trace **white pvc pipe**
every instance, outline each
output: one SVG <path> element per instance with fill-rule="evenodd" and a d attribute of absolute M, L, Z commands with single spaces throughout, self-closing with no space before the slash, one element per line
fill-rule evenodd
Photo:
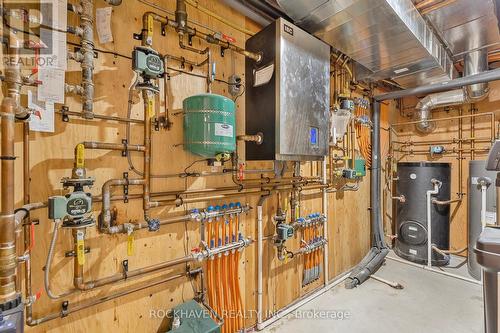
<path fill-rule="evenodd" d="M 323 252 L 324 261 L 323 265 L 324 279 L 324 284 L 326 288 L 329 280 L 329 264 L 328 259 L 329 261 L 328 254 L 329 250 L 328 245 L 328 197 L 327 188 L 325 187 L 322 190 L 322 206 L 323 214 L 325 217 L 325 221 L 323 224 L 323 236 L 325 240 L 324 248 Z M 327 184 L 327 163 L 326 156 L 322 163 L 322 182 L 325 186 Z"/>
<path fill-rule="evenodd" d="M 280 310 L 273 316 L 268 319 L 264 322 L 257 324 L 257 330 L 259 331 L 265 328 L 288 315 L 290 313 L 333 288 L 341 283 L 347 279 L 352 271 L 348 271 L 328 283 L 323 287 L 316 291 L 314 291 L 300 299 L 292 303 Z"/>
<path fill-rule="evenodd" d="M 434 186 L 433 190 L 429 190 L 426 192 L 427 204 L 427 267 L 430 268 L 432 267 L 432 228 L 431 219 L 432 195 L 438 194 L 439 192 L 440 182 L 434 179 L 433 178 L 432 182 Z"/>
<path fill-rule="evenodd" d="M 486 226 L 486 194 L 487 186 L 485 185 L 481 185 L 481 221 L 483 231 Z"/>
<path fill-rule="evenodd" d="M 257 329 L 262 323 L 263 298 L 263 236 L 263 221 L 262 214 L 263 216 L 262 207 L 262 203 L 257 206 L 257 239 L 258 259 L 257 257 L 258 265 L 258 288 L 257 292 L 258 296 L 257 305 Z"/>
<path fill-rule="evenodd" d="M 467 282 L 479 285 L 482 285 L 482 281 L 479 281 L 462 276 L 444 271 L 438 270 L 432 267 L 430 269 L 428 266 L 415 263 L 402 259 L 390 256 L 385 257 L 390 260 L 391 260 L 412 266 L 443 275 L 451 277 Z"/>

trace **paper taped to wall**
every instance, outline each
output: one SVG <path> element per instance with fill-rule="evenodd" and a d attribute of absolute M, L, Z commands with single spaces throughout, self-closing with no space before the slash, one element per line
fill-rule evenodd
<path fill-rule="evenodd" d="M 101 44 L 112 42 L 113 40 L 111 25 L 112 7 L 106 7 L 102 8 L 96 8 L 96 24 L 98 37 Z"/>
<path fill-rule="evenodd" d="M 38 78 L 41 83 L 38 87 L 38 100 L 47 102 L 58 103 L 64 103 L 65 83 L 65 71 L 57 68 L 52 68 L 40 67 L 38 74 Z"/>
<path fill-rule="evenodd" d="M 54 109 L 54 104 L 51 102 L 47 102 L 39 101 L 36 97 L 31 90 L 28 90 L 28 107 L 33 110 L 33 114 L 30 118 L 29 124 L 29 128 L 31 131 L 44 132 L 48 132 L 52 133 L 55 132 Z"/>

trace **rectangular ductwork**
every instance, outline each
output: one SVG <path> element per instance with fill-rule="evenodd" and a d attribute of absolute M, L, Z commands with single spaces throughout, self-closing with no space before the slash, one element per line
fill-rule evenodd
<path fill-rule="evenodd" d="M 376 80 L 390 78 L 407 87 L 438 82 L 454 78 L 456 74 L 452 60 L 439 40 L 427 24 L 410 0 L 277 0 L 285 12 L 295 20 L 296 24 L 307 30 L 367 68 L 371 73 L 370 78 Z"/>

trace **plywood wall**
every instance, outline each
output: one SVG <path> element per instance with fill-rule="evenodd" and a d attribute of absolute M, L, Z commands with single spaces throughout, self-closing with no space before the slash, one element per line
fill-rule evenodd
<path fill-rule="evenodd" d="M 41 325 L 29 330 L 39 332 L 66 332 L 133 331 L 150 332 L 166 329 L 166 320 L 150 316 L 150 310 L 166 310 L 193 297 L 193 284 L 185 279 L 180 279 L 120 298 Z M 30 133 L 31 154 L 30 158 L 31 202 L 46 201 L 49 196 L 64 193 L 59 179 L 71 175 L 73 151 L 76 144 L 83 141 L 121 142 L 125 135 L 125 126 L 119 123 L 71 118 L 70 122 L 62 122 L 60 115 L 56 115 L 56 132 L 51 134 Z M 126 235 L 102 235 L 92 228 L 88 230 L 87 243 L 91 250 L 87 257 L 84 276 L 87 280 L 101 278 L 121 271 L 121 262 L 128 258 L 130 270 L 183 256 L 199 243 L 199 224 L 195 222 L 165 226 L 157 233 L 142 231 L 135 233 L 135 254 L 127 257 Z M 96 90 L 94 109 L 98 114 L 126 117 L 128 89 L 133 79 L 130 60 L 119 55 L 130 56 L 134 45 L 140 45 L 131 35 L 141 31 L 142 13 L 152 10 L 164 14 L 136 0 L 127 0 L 119 7 L 114 8 L 112 23 L 115 42 L 95 47 L 120 54 L 97 53 L 95 78 Z M 334 193 L 328 195 L 330 278 L 348 270 L 364 256 L 370 245 L 369 202 L 369 182 L 366 176 L 358 192 Z M 302 260 L 298 259 L 285 263 L 278 261 L 271 241 L 266 240 L 264 256 L 264 300 L 265 312 L 278 310 L 321 284 L 321 280 L 305 288 L 301 288 Z M 171 131 L 162 130 L 153 133 L 153 174 L 177 174 L 197 158 L 175 145 L 182 142 L 182 116 L 175 116 Z M 43 209 L 33 213 L 31 217 L 40 221 L 35 228 L 35 243 L 32 259 L 33 291 L 42 291 L 42 298 L 34 304 L 34 318 L 59 310 L 63 301 L 51 301 L 43 291 L 43 271 L 53 224 L 47 217 L 47 211 Z M 87 175 L 97 178 L 91 193 L 98 195 L 104 182 L 112 178 L 120 178 L 128 168 L 127 160 L 118 152 L 87 150 Z M 56 253 L 52 270 L 52 284 L 56 293 L 72 288 L 73 260 L 64 257 L 64 252 L 72 249 L 71 230 L 62 230 L 56 246 Z M 257 310 L 257 247 L 254 243 L 244 251 L 240 266 L 240 282 L 247 311 Z M 167 107 L 174 112 L 180 109 L 183 98 L 206 91 L 205 79 L 173 72 L 167 88 L 169 93 Z M 153 181 L 152 191 L 195 189 L 233 184 L 230 177 L 221 176 L 192 179 L 171 178 Z M 244 77 L 244 57 L 228 51 L 223 59 L 218 48 L 212 46 L 217 64 L 217 78 L 225 80 L 234 72 Z M 198 62 L 203 57 L 179 50 L 176 33 L 169 29 L 165 38 L 159 34 L 159 27 L 155 26 L 154 46 L 159 52 L 182 56 Z M 104 295 L 144 281 L 184 271 L 186 267 L 180 266 L 147 277 L 67 298 L 72 303 Z M 243 47 L 247 36 L 188 6 L 189 18 L 236 38 L 236 44 Z M 201 4 L 230 20 L 253 31 L 258 31 L 259 27 L 231 9 L 214 0 L 199 0 Z M 143 219 L 141 200 L 132 200 L 128 204 L 115 202 L 120 223 Z M 317 193 L 304 192 L 301 207 L 302 215 L 321 211 L 321 198 Z M 155 209 L 152 215 L 163 217 L 183 214 L 191 208 L 201 208 L 222 202 L 208 202 L 176 208 Z M 275 232 L 271 218 L 276 210 L 276 197 L 272 196 L 264 205 L 265 236 L 271 236 Z M 239 220 L 246 236 L 256 239 L 256 212 L 252 211 Z M 22 158 L 16 161 L 16 205 L 22 206 Z M 237 134 L 244 134 L 244 95 L 238 99 Z M 71 63 L 67 75 L 67 83 L 80 83 L 79 66 Z M 65 104 L 73 111 L 81 111 L 80 99 L 67 95 Z M 142 103 L 136 95 L 131 117 L 142 119 Z M 22 127 L 18 124 L 16 140 L 16 155 L 22 156 Z M 172 12 L 175 8 L 175 0 L 161 0 L 153 3 Z M 227 85 L 215 81 L 212 92 L 228 96 Z M 303 175 L 317 175 L 316 166 L 309 163 L 302 163 Z M 142 142 L 142 131 L 139 125 L 134 125 L 132 139 L 136 143 Z M 259 197 L 243 196 L 235 199 L 255 207 Z M 272 163 L 248 163 L 247 168 L 272 168 Z M 141 168 L 141 155 L 132 153 L 134 162 Z M 201 48 L 207 47 L 204 42 L 194 39 L 193 47 Z M 246 326 L 254 326 L 256 319 L 255 315 L 246 320 Z M 156 104 L 159 112 L 165 111 L 165 100 Z M 298 238 L 289 243 L 290 248 L 298 248 L 300 242 Z M 197 170 L 211 170 L 200 163 L 192 167 Z M 74 25 L 79 22 L 69 13 L 69 24 Z M 105 6 L 104 0 L 95 0 L 97 8 Z M 96 216 L 101 206 L 97 203 L 94 208 Z M 133 188 L 131 193 L 136 193 L 142 188 Z M 121 194 L 122 189 L 117 187 L 115 194 Z M 179 67 L 174 61 L 168 66 Z"/>
<path fill-rule="evenodd" d="M 446 154 L 432 158 L 429 154 L 404 154 L 398 153 L 394 156 L 400 161 L 424 161 L 449 162 L 452 166 L 452 184 L 451 189 L 452 199 L 457 198 L 460 186 L 465 194 L 461 203 L 453 203 L 451 207 L 451 230 L 450 241 L 451 249 L 457 250 L 467 246 L 467 218 L 468 166 L 472 156 L 469 151 L 463 153 L 463 178 L 461 186 L 458 181 L 458 159 L 457 154 Z M 473 105 L 466 105 L 437 110 L 432 114 L 434 118 L 452 117 L 461 114 L 466 115 L 471 113 L 471 109 L 477 109 L 473 112 L 480 114 L 494 112 L 496 119 L 500 111 L 500 85 L 497 81 L 490 84 L 490 94 L 486 99 Z M 434 133 L 426 135 L 415 133 L 413 125 L 394 128 L 396 132 L 395 139 L 402 141 L 425 141 L 458 139 L 458 120 L 438 122 L 438 126 Z M 463 119 L 463 138 L 490 138 L 490 120 L 487 116 L 477 118 L 472 126 L 469 119 Z M 403 100 L 401 112 L 392 113 L 391 123 L 411 121 L 411 113 L 419 99 L 413 98 L 408 98 Z M 476 152 L 474 160 L 486 160 L 487 149 L 492 145 L 487 142 L 475 143 L 475 148 L 482 148 L 486 150 Z M 387 195 L 388 201 L 386 212 L 386 229 L 391 230 L 392 224 L 392 211 L 390 197 Z M 453 148 L 458 149 L 458 144 L 443 144 L 450 152 Z M 429 145 L 413 146 L 417 150 L 429 149 Z M 468 150 L 472 146 L 467 141 L 462 147 Z M 495 136 L 498 136 L 496 121 L 494 127 Z M 389 188 L 389 181 L 386 182 L 387 188 Z"/>

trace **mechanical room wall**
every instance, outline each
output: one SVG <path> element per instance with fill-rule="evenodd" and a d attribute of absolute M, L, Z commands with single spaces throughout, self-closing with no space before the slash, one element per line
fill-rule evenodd
<path fill-rule="evenodd" d="M 437 108 L 432 111 L 432 119 L 440 120 L 435 123 L 436 127 L 430 134 L 422 133 L 415 130 L 415 124 L 414 111 L 420 99 L 414 98 L 406 98 L 399 101 L 398 111 L 394 112 L 390 120 L 391 127 L 391 149 L 389 154 L 392 158 L 384 162 L 394 173 L 397 168 L 397 162 L 409 162 L 422 161 L 451 163 L 451 189 L 450 220 L 450 250 L 457 251 L 464 250 L 459 254 L 466 257 L 468 242 L 468 210 L 470 209 L 469 196 L 471 189 L 470 183 L 469 164 L 471 160 L 486 160 L 492 141 L 498 138 L 498 124 L 496 119 L 500 105 L 500 87 L 497 82 L 490 83 L 488 96 L 479 102 Z M 391 200 L 391 196 L 397 196 L 395 182 L 391 181 L 390 173 L 387 173 L 386 186 L 386 230 L 392 230 L 394 236 L 397 232 L 393 218 L 395 199 Z M 488 195 L 494 195 L 494 188 L 492 193 L 488 192 Z M 391 180 L 395 180 L 395 173 Z M 474 223 L 480 223 L 479 219 Z"/>
<path fill-rule="evenodd" d="M 191 69 L 190 63 L 202 63 L 207 56 L 180 49 L 176 31 L 167 27 L 165 37 L 160 32 L 160 24 L 154 24 L 154 49 L 163 55 L 168 54 L 168 78 L 154 104 L 156 114 L 163 115 L 168 111 L 171 127 L 152 130 L 152 174 L 169 175 L 152 181 L 151 193 L 179 192 L 184 201 L 177 201 L 174 193 L 171 205 L 152 209 L 151 216 L 163 219 L 187 214 L 193 210 L 239 201 L 253 208 L 239 216 L 240 233 L 254 241 L 257 236 L 256 208 L 260 194 L 210 194 L 209 189 L 235 186 L 231 173 L 222 173 L 225 167 L 209 167 L 196 156 L 183 149 L 183 125 L 182 102 L 186 97 L 207 92 L 206 66 Z M 185 278 L 186 270 L 205 267 L 205 263 L 180 264 L 167 269 L 55 300 L 49 298 L 44 290 L 44 268 L 53 232 L 53 221 L 49 219 L 47 209 L 43 208 L 30 212 L 33 234 L 31 245 L 31 292 L 41 296 L 32 306 L 32 320 L 52 314 L 61 314 L 66 306 L 70 309 L 113 293 L 141 287 L 142 290 L 107 301 L 33 327 L 28 331 L 47 332 L 123 330 L 155 331 L 167 328 L 168 320 L 158 314 L 194 297 L 200 284 L 201 275 L 192 280 Z M 16 124 L 15 167 L 16 207 L 22 206 L 27 194 L 30 202 L 46 202 L 49 196 L 67 194 L 61 183 L 61 178 L 72 176 L 75 146 L 82 142 L 105 142 L 121 144 L 126 135 L 126 125 L 122 121 L 95 118 L 90 121 L 72 113 L 83 109 L 79 97 L 67 92 L 64 104 L 55 104 L 55 133 L 29 132 L 29 193 L 23 193 L 23 165 L 27 162 L 23 154 L 23 124 Z M 163 225 L 158 231 L 138 230 L 129 234 L 102 234 L 94 227 L 87 228 L 84 245 L 89 248 L 83 270 L 83 280 L 95 280 L 123 272 L 126 259 L 129 271 L 186 256 L 200 246 L 200 224 L 197 220 Z M 148 11 L 171 17 L 176 8 L 176 1 L 154 1 L 155 7 L 147 5 L 147 1 L 125 1 L 119 6 L 112 8 L 112 29 L 114 42 L 100 45 L 96 35 L 94 113 L 98 115 L 126 118 L 129 98 L 129 89 L 134 80 L 131 58 L 133 48 L 141 43 L 132 37 L 143 29 L 143 14 Z M 329 277 L 333 279 L 356 265 L 370 248 L 369 189 L 369 173 L 360 180 L 358 191 L 339 191 L 328 194 L 328 233 Z M 274 192 L 264 204 L 263 308 L 265 314 L 277 311 L 323 284 L 322 277 L 302 287 L 303 257 L 278 260 L 272 238 L 275 232 L 273 220 L 278 206 L 278 192 Z M 90 192 L 99 197 L 104 183 L 110 179 L 122 179 L 127 171 L 131 179 L 135 177 L 121 151 L 86 149 L 85 154 L 86 175 L 96 178 Z M 239 281 L 246 315 L 245 327 L 255 326 L 257 303 L 257 246 L 255 241 L 242 251 L 239 263 Z M 73 287 L 73 235 L 70 229 L 60 229 L 55 247 L 50 282 L 55 293 L 63 293 Z M 245 57 L 229 49 L 221 56 L 220 47 L 211 45 L 211 50 L 215 68 L 215 80 L 211 86 L 213 93 L 230 97 L 227 81 L 233 73 L 245 77 Z M 111 202 L 113 216 L 119 224 L 143 221 L 141 186 L 131 186 L 127 195 L 122 185 L 115 187 L 112 194 L 120 199 Z M 248 35 L 221 22 L 193 7 L 187 6 L 188 18 L 201 24 L 196 28 L 204 32 L 220 32 L 233 38 L 237 46 L 244 47 Z M 237 25 L 253 32 L 261 30 L 258 25 L 218 1 L 200 0 L 200 4 Z M 298 209 L 301 216 L 322 211 L 321 188 L 299 190 Z M 131 124 L 130 143 L 142 142 L 144 112 L 140 93 L 131 94 L 131 118 L 137 120 Z M 259 185 L 274 175 L 272 161 L 245 163 L 246 171 L 261 170 L 246 176 Z M 251 134 L 245 132 L 245 92 L 236 101 L 236 135 Z M 321 162 L 301 162 L 300 176 L 306 179 L 318 179 L 321 175 Z M 79 84 L 81 80 L 80 65 L 69 60 L 65 83 Z M 382 126 L 387 128 L 392 105 L 382 105 Z M 142 168 L 142 153 L 128 150 L 133 164 Z M 461 246 L 461 227 L 454 226 L 454 246 Z M 291 249 L 301 248 L 300 237 L 294 236 L 287 245 Z M 192 47 L 203 50 L 208 44 L 204 41 L 193 37 Z M 279 192 L 284 207 L 291 190 L 287 188 Z M 76 16 L 68 13 L 68 25 L 75 26 L 79 24 Z M 95 218 L 100 214 L 101 202 L 94 202 L 93 209 Z M 95 0 L 95 8 L 108 6 L 103 0 Z M 291 177 L 293 169 L 289 162 L 284 177 Z M 245 144 L 239 142 L 239 156 L 244 157 Z M 18 271 L 26 285 L 24 267 L 20 266 Z M 78 45 L 80 39 L 71 36 L 67 40 Z M 155 282 L 178 275 L 176 279 L 163 283 Z M 68 44 L 69 51 L 74 51 L 75 45 Z M 357 137 L 353 144 L 360 151 Z M 389 147 L 385 139 L 384 156 Z M 124 195 L 130 196 L 129 202 L 124 202 Z M 23 88 L 23 102 L 28 88 Z M 198 190 L 202 192 L 196 194 L 184 193 Z M 63 114 L 63 105 L 70 111 Z M 204 174 L 218 172 L 217 176 Z"/>

